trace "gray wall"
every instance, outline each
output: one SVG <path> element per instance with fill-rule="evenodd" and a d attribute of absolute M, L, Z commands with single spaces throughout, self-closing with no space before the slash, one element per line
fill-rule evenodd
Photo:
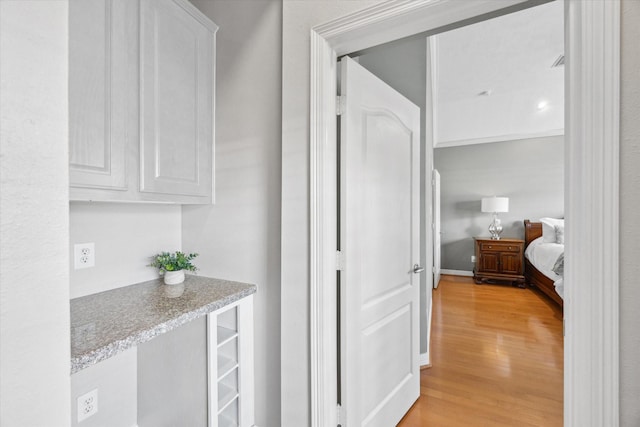
<path fill-rule="evenodd" d="M 314 26 L 378 3 L 378 1 L 336 0 L 283 0 L 282 82 L 282 236 L 282 314 L 281 325 L 282 421 L 282 427 L 310 426 L 310 404 L 309 273 L 309 176 L 310 30 Z"/>
<path fill-rule="evenodd" d="M 425 37 L 412 40 L 408 40 L 369 50 L 358 57 L 359 63 L 389 85 L 409 99 L 420 108 L 421 134 L 421 156 L 420 160 L 421 168 L 420 191 L 421 196 L 420 217 L 420 224 L 427 224 L 431 213 L 426 210 L 431 205 L 425 203 L 425 187 L 427 171 L 431 171 L 431 162 L 425 166 L 424 148 L 425 144 L 426 65 L 427 41 Z M 427 307 L 428 301 L 431 296 L 430 291 L 432 287 L 431 274 L 420 274 L 421 297 L 420 302 L 420 353 L 428 353 L 428 344 L 427 333 L 422 332 L 427 330 Z M 424 229 L 420 237 L 421 266 L 431 265 L 431 248 L 426 246 L 426 234 Z"/>
<path fill-rule="evenodd" d="M 216 186 L 215 204 L 210 206 L 184 206 L 182 216 L 182 242 L 184 247 L 201 254 L 197 261 L 203 275 L 253 283 L 259 287 L 254 300 L 255 328 L 255 424 L 261 427 L 280 427 L 280 259 L 281 151 L 282 1 L 195 0 L 194 4 L 221 27 L 217 35 L 216 120 Z"/>
<path fill-rule="evenodd" d="M 69 334 L 68 203 L 68 0 L 54 1 L 0 1 L 0 296 L 0 426 L 66 426 L 70 424 Z"/>
<path fill-rule="evenodd" d="M 206 317 L 202 317 L 140 345 L 137 349 L 137 367 L 138 398 L 137 423 L 139 427 L 173 427 L 178 426 L 207 427 L 207 346 L 204 337 L 206 330 Z"/>
<path fill-rule="evenodd" d="M 120 427 L 133 427 L 137 425 L 137 348 L 135 347 L 106 360 L 86 368 L 71 376 L 71 427 L 103 427 L 107 426 Z M 77 421 L 77 397 L 98 388 L 98 413 L 80 422 Z"/>
<path fill-rule="evenodd" d="M 473 236 L 489 236 L 488 227 L 493 214 L 480 212 L 480 199 L 492 195 L 509 197 L 509 212 L 499 214 L 503 227 L 502 237 L 524 238 L 523 219 L 537 220 L 542 217 L 564 217 L 564 136 L 549 137 L 435 149 L 434 166 L 441 174 L 441 225 L 442 261 L 440 266 L 444 269 L 468 271 L 474 270 L 471 256 L 474 252 Z"/>
<path fill-rule="evenodd" d="M 640 275 L 640 243 L 640 221 L 638 221 L 638 211 L 640 207 L 640 102 L 640 50 L 637 45 L 640 38 L 640 3 L 636 0 L 622 0 L 622 29 L 621 40 L 622 44 L 621 65 L 621 136 L 620 159 L 620 388 L 620 425 L 624 427 L 640 426 L 640 365 L 637 358 L 640 353 L 640 332 L 638 312 L 640 301 L 640 287 L 637 282 Z"/>
<path fill-rule="evenodd" d="M 152 255 L 162 251 L 182 250 L 181 233 L 181 207 L 177 205 L 86 202 L 71 202 L 69 215 L 70 231 L 70 297 L 75 298 L 158 278 L 158 270 L 147 266 Z M 74 270 L 73 244 L 95 242 L 96 267 Z M 186 246 L 185 251 L 191 250 Z"/>

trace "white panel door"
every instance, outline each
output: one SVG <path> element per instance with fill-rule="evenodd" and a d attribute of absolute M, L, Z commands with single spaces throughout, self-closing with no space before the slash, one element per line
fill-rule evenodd
<path fill-rule="evenodd" d="M 433 218 L 434 266 L 433 270 L 434 278 L 433 287 L 437 288 L 440 280 L 441 270 L 441 232 L 440 209 L 441 211 L 440 202 L 440 173 L 434 168 L 432 181 L 433 187 L 432 191 L 433 197 Z"/>
<path fill-rule="evenodd" d="M 141 0 L 141 153 L 140 190 L 146 192 L 211 197 L 213 125 L 213 91 L 214 77 L 213 56 L 215 28 L 208 28 L 199 17 L 189 2 L 182 0 Z"/>
<path fill-rule="evenodd" d="M 420 109 L 348 57 L 341 60 L 342 71 L 341 90 L 346 99 L 345 113 L 341 116 L 340 240 L 345 262 L 341 277 L 341 334 L 342 404 L 345 409 L 347 426 L 393 426 L 398 422 L 419 396 L 419 275 L 413 272 L 420 260 L 419 245 L 420 232 L 419 209 L 419 155 Z"/>

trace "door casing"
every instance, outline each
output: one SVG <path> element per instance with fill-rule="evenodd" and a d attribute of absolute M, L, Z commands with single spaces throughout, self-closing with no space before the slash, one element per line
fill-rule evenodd
<path fill-rule="evenodd" d="M 565 52 L 566 62 L 565 85 L 565 199 L 566 233 L 564 425 L 568 427 L 619 426 L 619 327 L 618 320 L 619 294 L 618 261 L 620 69 L 620 0 L 565 0 Z M 313 28 L 311 34 L 310 121 L 310 301 L 311 393 L 311 426 L 337 425 L 338 417 L 336 382 L 336 299 L 335 295 L 336 247 L 336 85 L 338 56 L 420 33 L 424 33 L 489 14 L 497 16 L 500 10 L 514 11 L 538 4 L 536 0 L 476 0 L 470 3 L 451 0 L 413 0 L 409 1 L 388 1 Z M 427 228 L 427 246 L 433 238 Z M 574 288 L 573 283 L 580 283 L 580 291 Z M 590 191 L 579 191 L 587 185 Z"/>

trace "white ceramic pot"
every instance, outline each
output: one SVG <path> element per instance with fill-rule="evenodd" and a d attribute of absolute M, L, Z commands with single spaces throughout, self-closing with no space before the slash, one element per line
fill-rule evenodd
<path fill-rule="evenodd" d="M 178 271 L 166 271 L 164 274 L 164 283 L 167 285 L 174 285 L 178 284 L 183 283 L 185 279 L 185 275 L 184 270 L 180 270 Z"/>

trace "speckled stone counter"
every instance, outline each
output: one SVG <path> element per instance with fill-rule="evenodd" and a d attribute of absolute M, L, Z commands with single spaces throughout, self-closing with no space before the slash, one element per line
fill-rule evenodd
<path fill-rule="evenodd" d="M 159 279 L 137 284 L 71 300 L 71 370 L 72 374 L 180 326 L 186 323 L 237 301 L 256 292 L 256 285 L 241 283 L 197 276 L 187 275 L 184 284 L 167 286 Z"/>

